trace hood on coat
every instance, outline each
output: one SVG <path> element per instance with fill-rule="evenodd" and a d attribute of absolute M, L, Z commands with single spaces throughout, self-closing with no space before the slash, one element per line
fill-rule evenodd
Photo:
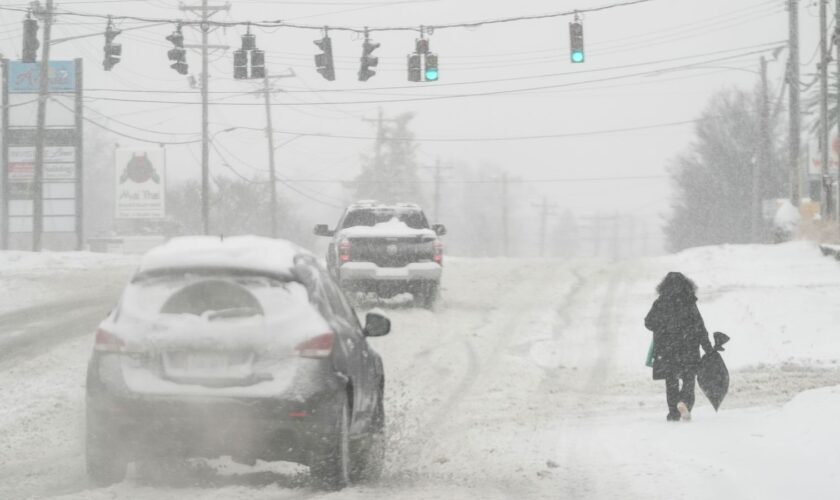
<path fill-rule="evenodd" d="M 680 272 L 669 272 L 659 285 L 657 286 L 656 290 L 660 297 L 667 299 L 673 299 L 693 301 L 697 301 L 696 294 L 697 287 L 695 283 Z"/>

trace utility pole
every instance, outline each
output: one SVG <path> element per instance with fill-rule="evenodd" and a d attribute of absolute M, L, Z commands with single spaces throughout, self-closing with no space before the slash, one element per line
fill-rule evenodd
<path fill-rule="evenodd" d="M 186 11 L 199 12 L 201 17 L 199 28 L 201 32 L 201 63 L 202 71 L 200 76 L 201 80 L 202 118 L 202 163 L 201 167 L 202 177 L 202 220 L 204 234 L 210 234 L 209 213 L 209 98 L 209 52 L 210 48 L 208 39 L 210 30 L 209 19 L 212 15 L 220 11 L 226 11 L 230 9 L 230 4 L 209 7 L 208 0 L 203 0 L 200 7 L 181 5 L 179 10 Z M 196 47 L 184 45 L 190 49 Z"/>
<path fill-rule="evenodd" d="M 840 141 L 840 0 L 837 0 L 835 10 L 835 23 L 834 40 L 837 51 L 836 61 L 837 79 L 837 86 L 836 93 L 837 105 L 836 109 L 837 113 L 838 141 Z M 837 220 L 840 223 L 840 190 L 838 190 L 838 194 L 836 198 L 837 208 L 836 206 Z M 840 165 L 838 165 L 838 177 L 837 182 L 840 187 Z M 838 156 L 840 156 L 840 151 L 838 151 Z"/>
<path fill-rule="evenodd" d="M 266 133 L 268 142 L 269 156 L 270 203 L 270 210 L 271 238 L 277 238 L 277 192 L 275 162 L 274 139 L 270 94 L 268 72 L 266 69 L 264 79 L 264 86 L 263 90 L 266 114 Z"/>
<path fill-rule="evenodd" d="M 791 191 L 790 196 L 791 202 L 795 207 L 799 207 L 800 201 L 800 132 L 801 122 L 800 109 L 799 39 L 798 0 L 788 0 L 789 22 L 789 55 L 787 73 L 789 88 L 789 162 Z"/>
<path fill-rule="evenodd" d="M 53 9 L 53 0 L 47 0 L 43 17 L 44 25 L 39 77 L 39 91 L 37 111 L 35 157 L 35 162 L 33 180 L 33 218 L 32 251 L 39 252 L 42 248 L 43 218 L 43 185 L 46 109 L 49 92 L 49 70 L 51 32 Z"/>
<path fill-rule="evenodd" d="M 827 8 L 828 0 L 820 0 L 819 20 L 820 24 L 820 60 L 818 67 L 820 82 L 820 109 L 819 136 L 821 171 L 821 184 L 823 188 L 823 194 L 821 202 L 821 214 L 826 219 L 832 218 L 831 195 L 832 184 L 829 175 L 829 150 L 830 146 L 828 122 L 828 76 L 829 52 L 829 41 L 827 35 Z"/>
<path fill-rule="evenodd" d="M 263 82 L 263 89 L 266 117 L 266 133 L 268 141 L 269 165 L 269 178 L 271 187 L 270 194 L 270 212 L 271 235 L 274 239 L 278 236 L 277 211 L 277 183 L 275 163 L 275 153 L 273 125 L 271 107 L 271 89 L 269 80 L 268 71 L 266 70 Z M 292 77 L 296 76 L 293 70 L 290 70 L 288 74 L 272 76 L 271 78 L 279 78 Z"/>
<path fill-rule="evenodd" d="M 540 243 L 539 247 L 540 251 L 540 257 L 545 257 L 545 246 L 547 234 L 547 227 L 548 216 L 555 214 L 554 210 L 556 205 L 548 203 L 547 197 L 544 196 L 541 203 L 533 206 L 540 210 Z"/>
<path fill-rule="evenodd" d="M 757 161 L 753 164 L 752 181 L 751 214 L 751 239 L 754 244 L 760 242 L 762 222 L 761 202 L 762 194 L 762 176 L 769 172 L 769 165 L 771 157 L 771 143 L 769 123 L 769 104 L 767 74 L 767 61 L 763 55 L 760 59 L 761 80 L 760 131 L 760 140 Z"/>
<path fill-rule="evenodd" d="M 384 114 L 381 106 L 378 110 L 378 115 L 376 119 L 363 118 L 362 121 L 376 124 L 376 132 L 375 151 L 374 166 L 377 171 L 381 172 L 383 166 L 382 151 L 386 138 L 385 122 L 396 122 L 396 119 L 388 119 L 384 118 Z"/>
<path fill-rule="evenodd" d="M 439 156 L 436 160 L 435 166 L 431 167 L 422 167 L 432 169 L 435 171 L 434 178 L 434 194 L 433 217 L 434 222 L 440 222 L 440 202 L 441 188 L 443 179 L 442 170 L 452 170 L 452 167 L 444 167 L 441 162 Z"/>

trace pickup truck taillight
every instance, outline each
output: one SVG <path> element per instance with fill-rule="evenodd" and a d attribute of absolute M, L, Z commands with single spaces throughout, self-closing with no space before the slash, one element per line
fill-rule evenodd
<path fill-rule="evenodd" d="M 350 261 L 350 249 L 351 245 L 349 240 L 343 240 L 338 244 L 339 254 L 339 259 L 342 263 Z"/>
<path fill-rule="evenodd" d="M 443 254 L 443 243 L 439 241 L 435 241 L 434 246 L 434 261 L 442 266 Z"/>

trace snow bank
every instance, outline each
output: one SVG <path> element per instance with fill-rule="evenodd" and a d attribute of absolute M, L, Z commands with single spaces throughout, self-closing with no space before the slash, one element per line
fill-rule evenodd
<path fill-rule="evenodd" d="M 43 252 L 39 253 L 22 251 L 0 251 L 0 276 L 6 276 L 14 274 L 76 270 L 95 270 L 110 267 L 121 267 L 129 265 L 135 265 L 138 261 L 137 257 L 128 255 L 85 252 Z"/>

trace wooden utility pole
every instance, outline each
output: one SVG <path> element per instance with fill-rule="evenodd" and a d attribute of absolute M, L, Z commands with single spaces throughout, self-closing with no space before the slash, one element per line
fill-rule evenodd
<path fill-rule="evenodd" d="M 753 165 L 751 207 L 751 239 L 753 243 L 757 243 L 761 240 L 762 217 L 761 201 L 762 197 L 762 177 L 770 172 L 769 165 L 772 157 L 771 150 L 772 144 L 770 134 L 769 119 L 769 103 L 767 73 L 767 61 L 763 55 L 760 59 L 761 82 L 760 109 L 759 144 L 757 160 Z"/>
<path fill-rule="evenodd" d="M 53 10 L 53 0 L 47 0 L 43 18 L 44 25 L 39 77 L 39 91 L 37 111 L 36 136 L 33 183 L 33 215 L 32 250 L 38 253 L 42 249 L 43 215 L 43 184 L 46 112 L 47 100 L 49 96 L 49 70 L 51 31 Z"/>
<path fill-rule="evenodd" d="M 821 184 L 823 188 L 821 204 L 821 213 L 824 218 L 829 220 L 832 216 L 831 197 L 832 184 L 829 175 L 829 150 L 830 146 L 828 122 L 828 69 L 830 48 L 827 33 L 827 8 L 828 0 L 820 0 L 819 16 L 820 28 L 820 61 L 818 65 L 820 84 L 820 105 L 819 138 L 821 170 Z"/>
<path fill-rule="evenodd" d="M 202 188 L 201 205 L 203 230 L 204 234 L 210 234 L 209 209 L 209 77 L 209 52 L 210 48 L 208 39 L 210 30 L 209 19 L 212 15 L 220 11 L 226 11 L 230 9 L 230 4 L 219 6 L 209 6 L 208 0 L 203 0 L 200 7 L 181 5 L 179 10 L 198 12 L 202 18 L 199 27 L 201 34 L 201 42 L 200 46 L 201 56 L 201 77 L 202 125 L 202 154 L 201 158 Z M 194 48 L 194 46 L 184 46 L 188 48 Z"/>
<path fill-rule="evenodd" d="M 274 136 L 271 107 L 270 90 L 268 75 L 268 71 L 266 69 L 264 79 L 264 86 L 263 90 L 266 114 L 266 132 L 268 144 L 269 162 L 270 198 L 270 232 L 272 239 L 277 237 L 277 184 L 275 165 Z"/>
<path fill-rule="evenodd" d="M 799 41 L 798 0 L 788 0 L 789 22 L 789 38 L 788 42 L 789 54 L 787 73 L 787 77 L 789 88 L 789 167 L 791 188 L 790 197 L 791 203 L 797 208 L 800 203 L 800 180 L 801 176 L 800 161 L 800 129 L 801 125 L 800 108 L 800 82 L 799 59 Z"/>
<path fill-rule="evenodd" d="M 547 197 L 544 196 L 541 203 L 533 206 L 540 210 L 540 220 L 539 253 L 540 257 L 545 257 L 545 247 L 548 227 L 547 223 L 549 215 L 554 215 L 555 211 L 556 205 L 548 203 Z"/>
<path fill-rule="evenodd" d="M 837 49 L 835 58 L 837 75 L 836 104 L 838 136 L 838 141 L 840 141 L 840 0 L 837 0 L 835 10 L 835 24 L 834 41 Z M 840 222 L 840 189 L 836 198 L 836 205 L 837 221 Z M 838 165 L 838 185 L 840 188 L 840 165 Z M 838 156 L 840 156 L 840 151 L 838 151 Z"/>
<path fill-rule="evenodd" d="M 271 236 L 275 239 L 278 235 L 277 213 L 278 211 L 277 194 L 277 182 L 275 162 L 275 152 L 273 124 L 271 106 L 271 90 L 268 73 L 266 69 L 263 81 L 263 91 L 266 116 L 266 133 L 268 141 L 269 165 L 269 179 L 271 187 L 270 192 L 270 212 Z M 279 78 L 292 77 L 296 76 L 293 70 L 289 70 L 288 74 L 272 76 L 271 78 Z"/>
<path fill-rule="evenodd" d="M 443 170 L 452 170 L 454 167 L 444 167 L 441 162 L 439 156 L 436 160 L 435 166 L 431 167 L 422 167 L 425 168 L 430 168 L 434 170 L 434 194 L 433 215 L 433 219 L 436 223 L 440 221 L 440 216 L 441 190 L 443 179 Z"/>

